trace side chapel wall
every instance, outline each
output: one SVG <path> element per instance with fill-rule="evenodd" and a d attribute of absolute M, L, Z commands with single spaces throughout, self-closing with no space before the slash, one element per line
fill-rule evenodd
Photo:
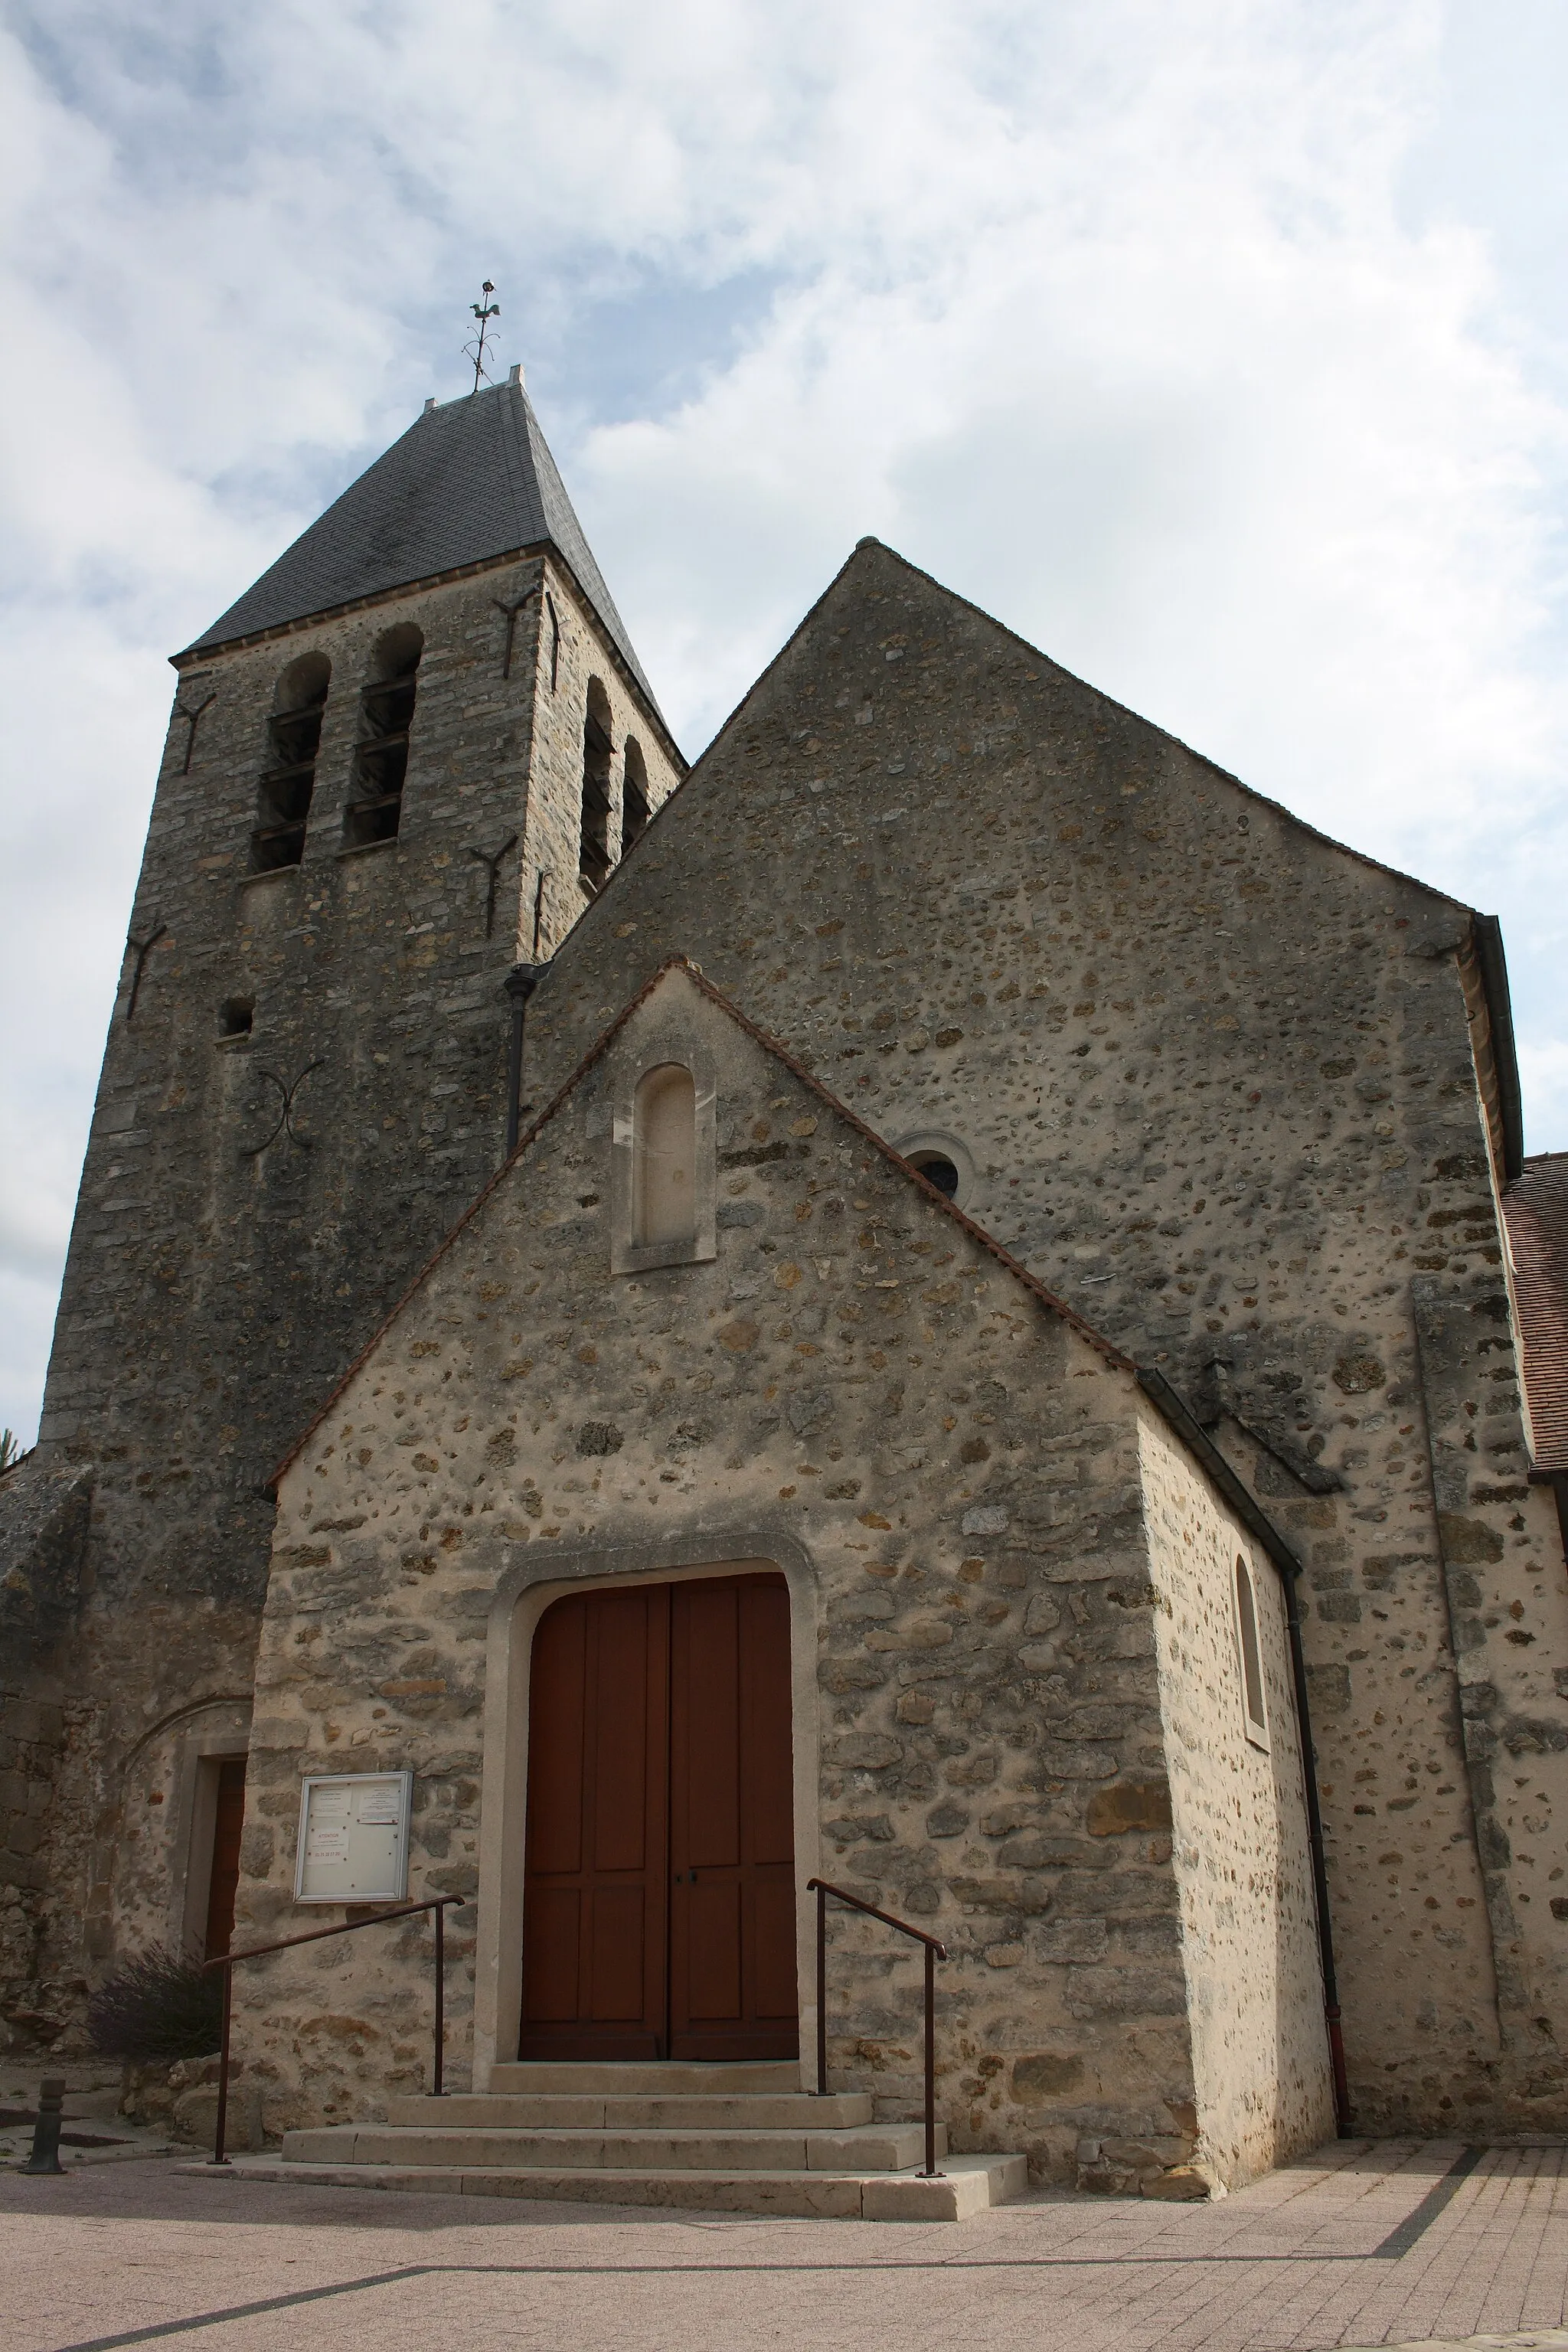
<path fill-rule="evenodd" d="M 1235 2186 L 1332 2137 L 1335 2126 L 1298 1725 L 1291 1683 L 1284 1601 L 1276 1571 L 1222 1505 L 1163 1423 L 1146 1406 L 1140 1413 L 1140 1435 L 1185 1974 L 1189 2001 L 1200 2164 L 1225 2186 Z M 1234 1592 L 1237 1559 L 1246 1561 L 1255 1596 L 1266 1705 L 1266 1747 L 1247 1737 Z"/>
<path fill-rule="evenodd" d="M 796 1855 L 801 1884 L 817 1867 L 945 1937 L 941 2105 L 957 2146 L 1026 2147 L 1040 2173 L 1072 2178 L 1086 2133 L 1135 2179 L 1192 2155 L 1194 2095 L 1174 1876 L 1158 1811 L 1164 1761 L 1132 1381 L 1058 1318 L 806 1087 L 673 975 L 622 1033 L 628 1063 L 675 1056 L 696 1026 L 717 1068 L 718 1255 L 626 1277 L 609 1271 L 610 1116 L 627 1075 L 608 1054 L 456 1238 L 284 1477 L 260 1660 L 241 1919 L 254 1938 L 289 1930 L 300 1780 L 310 1770 L 414 1769 L 413 1887 L 481 1895 L 481 1859 L 521 1837 L 517 1819 L 496 1821 L 495 1756 L 481 1782 L 486 1667 L 521 1687 L 524 1645 L 497 1656 L 520 1586 L 740 1556 L 809 1563 L 818 1844 Z M 373 2113 L 390 2092 L 418 2087 L 426 2060 L 429 1940 L 401 1928 L 274 1959 L 236 1986 L 238 2042 L 269 2129 Z M 919 1974 L 878 1931 L 845 1921 L 833 1933 L 830 2031 L 835 2074 L 875 2085 L 884 2113 L 910 2112 L 919 2095 Z M 452 2051 L 459 2076 L 472 2045 L 474 1912 L 455 1916 Z"/>

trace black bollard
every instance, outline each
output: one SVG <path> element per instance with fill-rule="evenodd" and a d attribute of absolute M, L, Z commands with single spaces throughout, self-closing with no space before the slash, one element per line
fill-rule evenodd
<path fill-rule="evenodd" d="M 66 2087 L 64 2079 L 47 2079 L 40 2084 L 39 2107 L 29 2159 L 21 2168 L 24 2173 L 34 2175 L 61 2174 L 64 2168 L 59 2162 L 58 2150 L 62 2121 L 62 2106 Z"/>

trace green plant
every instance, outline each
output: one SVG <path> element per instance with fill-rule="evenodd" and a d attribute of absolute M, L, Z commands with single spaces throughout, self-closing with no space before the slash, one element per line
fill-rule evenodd
<path fill-rule="evenodd" d="M 96 2053 L 142 2063 L 167 2063 L 215 2053 L 220 2046 L 222 2017 L 222 1970 L 203 1969 L 162 1946 L 153 1946 L 121 1965 L 89 2000 L 88 2020 L 89 2039 Z"/>

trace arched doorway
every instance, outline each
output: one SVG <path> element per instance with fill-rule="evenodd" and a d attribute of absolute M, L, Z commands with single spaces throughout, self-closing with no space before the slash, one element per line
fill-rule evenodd
<path fill-rule="evenodd" d="M 561 1599 L 540 1620 L 531 1652 L 521 2055 L 522 2059 L 782 2059 L 798 2054 L 788 1595 L 784 1577 L 773 1573 L 611 1587 Z"/>

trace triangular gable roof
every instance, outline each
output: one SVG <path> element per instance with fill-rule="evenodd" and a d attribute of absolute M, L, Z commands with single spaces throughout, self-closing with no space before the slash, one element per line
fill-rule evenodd
<path fill-rule="evenodd" d="M 476 1216 L 542 1132 L 551 1124 L 628 1023 L 672 971 L 683 972 L 704 996 L 898 1171 L 929 1202 L 952 1221 L 1039 1302 L 1117 1369 L 1137 1377 L 1138 1366 L 938 1190 L 812 1073 L 785 1046 L 754 1024 L 684 955 L 668 958 L 605 1030 L 548 1105 L 413 1278 L 270 1475 L 268 1484 L 275 1487 L 384 1337 Z"/>
<path fill-rule="evenodd" d="M 888 559 L 947 602 L 979 619 L 1060 680 L 1078 688 L 1169 743 L 1253 802 L 1270 810 L 1304 835 L 1374 872 L 1389 876 L 1465 914 L 1477 911 L 1430 884 L 1328 835 L 1182 740 L 1170 731 L 1072 672 L 986 610 L 952 588 L 874 536 L 864 536 L 715 733 L 694 763 L 683 783 L 694 783 L 745 716 L 755 697 L 807 633 L 845 578 L 868 550 Z"/>
<path fill-rule="evenodd" d="M 936 1188 L 780 1043 L 754 1023 L 686 956 L 676 954 L 660 965 L 606 1028 L 419 1271 L 347 1368 L 266 1483 L 275 1489 L 387 1333 L 474 1219 L 667 976 L 679 970 L 717 1008 L 916 1189 L 928 1204 L 951 1220 L 1039 1303 L 1117 1370 L 1128 1374 L 1288 1580 L 1300 1573 L 1300 1563 L 1262 1508 L 1163 1375 L 1135 1363 Z"/>
<path fill-rule="evenodd" d="M 549 544 L 560 553 L 657 716 L 658 706 L 597 565 L 525 391 L 518 380 L 431 407 L 338 499 L 179 659 L 472 564 Z"/>
<path fill-rule="evenodd" d="M 1370 871 L 1407 886 L 1470 920 L 1499 1066 L 1504 1079 L 1499 1152 L 1505 1165 L 1516 1170 L 1522 1155 L 1522 1125 L 1515 1075 L 1510 1094 L 1507 1077 L 1517 1070 L 1511 1004 L 1500 922 L 1433 886 L 1324 833 L 1163 728 L 1064 667 L 1001 621 L 873 536 L 863 536 L 830 582 L 721 724 L 680 782 L 679 792 L 698 788 L 733 735 L 744 723 L 757 697 L 806 636 L 851 571 L 870 551 L 894 564 L 950 604 L 976 618 L 1058 679 L 1080 689 L 1177 750 L 1252 803 L 1268 810 L 1301 835 Z M 585 935 L 594 922 L 610 919 L 605 909 L 625 862 L 609 875 L 598 898 L 582 919 Z M 676 801 L 674 793 L 661 804 L 660 814 Z"/>

